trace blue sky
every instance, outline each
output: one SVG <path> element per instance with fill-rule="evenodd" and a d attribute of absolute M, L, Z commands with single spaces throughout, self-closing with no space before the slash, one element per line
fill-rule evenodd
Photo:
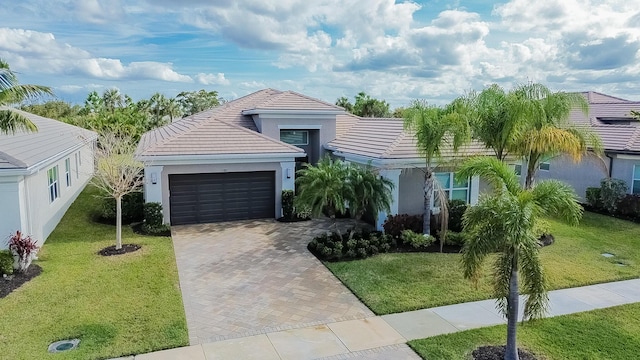
<path fill-rule="evenodd" d="M 360 91 L 385 99 L 394 107 L 406 105 L 413 99 L 423 98 L 435 103 L 444 103 L 473 89 L 478 90 L 493 82 L 508 88 L 528 81 L 541 82 L 556 90 L 574 91 L 593 90 L 640 101 L 640 7 L 637 0 L 582 0 L 542 1 L 516 0 L 500 2 L 478 1 L 449 1 L 395 2 L 391 0 L 180 0 L 20 0 L 0 0 L 3 10 L 0 32 L 0 57 L 8 61 L 23 82 L 52 86 L 60 99 L 81 103 L 89 91 L 115 87 L 137 99 L 159 92 L 171 97 L 184 90 L 217 90 L 225 99 L 233 99 L 266 87 L 297 91 L 331 102 L 341 96 L 352 97 Z"/>

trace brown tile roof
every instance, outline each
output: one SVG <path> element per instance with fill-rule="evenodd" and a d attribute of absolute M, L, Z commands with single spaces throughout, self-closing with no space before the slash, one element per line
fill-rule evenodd
<path fill-rule="evenodd" d="M 412 133 L 404 130 L 403 120 L 396 118 L 361 118 L 344 134 L 325 146 L 331 150 L 378 159 L 416 159 L 422 157 L 416 146 L 415 139 Z M 452 149 L 444 149 L 441 155 L 446 158 L 462 155 L 483 154 L 490 154 L 482 144 L 475 141 L 463 147 L 455 154 Z"/>
<path fill-rule="evenodd" d="M 43 117 L 12 108 L 11 110 L 19 113 L 28 118 L 37 126 L 38 132 L 27 132 L 19 131 L 14 134 L 0 134 L 0 169 L 18 169 L 30 167 L 66 151 L 78 145 L 91 141 L 98 135 L 94 132 L 53 119 Z M 9 107 L 0 107 L 0 110 L 9 110 Z"/>

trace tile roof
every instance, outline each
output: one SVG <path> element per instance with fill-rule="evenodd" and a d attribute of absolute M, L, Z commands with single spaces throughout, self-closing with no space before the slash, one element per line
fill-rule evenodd
<path fill-rule="evenodd" d="M 405 130 L 402 118 L 360 118 L 349 130 L 325 146 L 331 150 L 378 159 L 417 159 L 422 157 L 416 146 L 414 135 Z M 459 155 L 490 154 L 482 144 L 474 141 L 458 150 L 457 154 L 448 148 L 443 149 L 441 155 L 447 159 Z"/>
<path fill-rule="evenodd" d="M 76 146 L 96 138 L 97 133 L 56 120 L 39 116 L 16 109 L 11 110 L 19 113 L 28 118 L 38 127 L 38 132 L 29 132 L 19 131 L 14 134 L 0 134 L 0 169 L 17 169 L 28 168 Z M 0 107 L 0 110 L 10 110 L 6 107 Z"/>

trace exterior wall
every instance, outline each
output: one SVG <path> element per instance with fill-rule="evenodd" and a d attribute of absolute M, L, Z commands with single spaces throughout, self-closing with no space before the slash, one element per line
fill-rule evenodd
<path fill-rule="evenodd" d="M 5 233 L 13 233 L 19 229 L 27 235 L 32 236 L 41 246 L 55 228 L 70 206 L 84 188 L 93 175 L 93 151 L 91 145 L 86 145 L 79 150 L 65 154 L 55 159 L 35 173 L 22 177 L 14 177 L 13 182 L 0 182 L 0 198 L 8 209 L 16 213 L 12 216 L 1 214 L 3 220 L 0 226 L 0 248 L 6 247 L 5 239 Z M 59 197 L 51 203 L 49 198 L 48 170 L 57 165 L 58 168 Z M 66 186 L 65 167 L 65 161 L 68 157 L 70 161 L 71 186 Z M 76 154 L 78 154 L 78 162 L 76 163 Z M 5 222 L 4 219 L 13 219 Z"/>
<path fill-rule="evenodd" d="M 536 181 L 548 179 L 556 179 L 564 182 L 572 186 L 581 201 L 585 201 L 586 191 L 586 187 L 599 187 L 601 179 L 608 175 L 604 168 L 604 164 L 600 160 L 584 156 L 582 161 L 578 163 L 574 162 L 566 156 L 560 156 L 551 160 L 549 170 L 538 170 L 536 174 Z M 620 168 L 620 176 L 625 175 L 624 170 L 622 165 L 618 166 L 614 162 L 614 172 L 616 167 Z M 631 181 L 631 174 L 633 167 L 631 164 L 629 175 L 621 178 L 627 181 Z M 526 168 L 523 164 L 523 170 L 522 179 L 526 176 L 525 171 Z M 614 174 L 614 177 L 619 177 Z"/>
<path fill-rule="evenodd" d="M 281 211 L 281 193 L 283 189 L 293 189 L 294 179 L 294 169 L 295 163 L 291 162 L 279 163 L 281 162 L 270 162 L 266 163 L 220 164 L 172 165 L 163 165 L 157 184 L 150 184 L 150 177 L 145 177 L 145 194 L 158 194 L 157 187 L 160 187 L 160 192 L 162 197 L 159 201 L 151 196 L 146 195 L 146 202 L 153 201 L 161 202 L 163 206 L 164 223 L 170 223 L 169 178 L 169 174 L 185 174 L 239 172 L 268 171 L 275 171 L 275 200 L 276 198 L 275 211 L 276 215 L 280 217 Z M 291 177 L 287 179 L 287 167 L 292 168 L 291 173 Z M 149 167 L 150 168 L 159 168 L 159 166 Z M 148 173 L 145 168 L 145 175 Z"/>
<path fill-rule="evenodd" d="M 398 213 L 403 214 L 418 215 L 423 213 L 424 201 L 424 173 L 419 169 L 411 168 L 409 169 L 404 169 L 400 176 L 398 208 Z"/>
<path fill-rule="evenodd" d="M 623 180 L 627 183 L 628 189 L 628 193 L 632 193 L 633 181 L 633 176 L 634 166 L 640 166 L 640 158 L 636 160 L 628 159 L 614 158 L 612 168 L 612 178 L 615 178 Z M 594 186 L 599 186 L 599 178 L 598 180 L 598 184 Z"/>
<path fill-rule="evenodd" d="M 310 163 L 316 163 L 325 153 L 323 145 L 336 139 L 336 119 L 335 115 L 331 116 L 306 115 L 303 117 L 289 117 L 285 118 L 269 117 L 262 115 L 260 117 L 254 116 L 254 120 L 261 133 L 277 140 L 280 140 L 280 130 L 309 130 L 309 144 L 313 147 L 312 151 L 307 151 Z"/>

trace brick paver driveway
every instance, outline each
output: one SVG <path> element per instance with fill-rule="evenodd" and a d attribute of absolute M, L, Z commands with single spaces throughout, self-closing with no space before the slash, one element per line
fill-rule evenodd
<path fill-rule="evenodd" d="M 172 234 L 191 345 L 226 339 L 345 320 L 365 318 L 374 314 L 365 306 L 306 249 L 306 245 L 314 236 L 327 231 L 329 224 L 328 219 L 318 219 L 312 221 L 293 223 L 280 223 L 273 220 L 257 220 L 172 227 Z"/>

